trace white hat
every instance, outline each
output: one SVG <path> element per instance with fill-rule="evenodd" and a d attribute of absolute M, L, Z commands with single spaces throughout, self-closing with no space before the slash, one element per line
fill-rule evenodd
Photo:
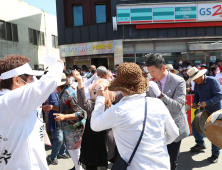
<path fill-rule="evenodd" d="M 196 67 L 192 67 L 188 72 L 189 78 L 187 81 L 188 82 L 190 82 L 200 77 L 206 73 L 208 71 L 206 69 L 202 70 L 198 70 Z"/>
<path fill-rule="evenodd" d="M 23 65 L 14 69 L 10 70 L 6 72 L 2 73 L 0 78 L 3 80 L 7 79 L 12 78 L 15 76 L 19 76 L 24 74 L 36 76 L 40 76 L 43 75 L 44 72 L 42 71 L 38 71 L 32 70 L 32 69 L 28 63 L 27 63 Z"/>
<path fill-rule="evenodd" d="M 165 65 L 166 69 L 171 70 L 175 71 L 174 72 L 174 74 L 178 74 L 179 72 L 179 71 L 173 68 L 172 64 L 167 64 Z"/>

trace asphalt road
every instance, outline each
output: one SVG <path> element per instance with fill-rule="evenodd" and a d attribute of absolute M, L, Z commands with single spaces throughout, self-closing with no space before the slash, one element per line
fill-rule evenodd
<path fill-rule="evenodd" d="M 207 148 L 204 152 L 198 153 L 189 152 L 190 148 L 195 145 L 195 141 L 193 136 L 189 136 L 182 141 L 181 148 L 181 152 L 179 161 L 178 170 L 222 170 L 222 156 L 220 157 L 218 163 L 212 164 L 206 159 L 211 156 L 211 144 L 207 138 L 205 138 L 205 141 Z M 67 170 L 71 169 L 74 165 L 72 160 L 71 159 L 59 159 L 58 162 L 59 162 L 58 165 L 49 165 L 49 169 L 52 170 Z M 47 156 L 50 155 L 51 151 L 51 147 L 46 146 L 46 152 Z M 109 169 L 111 168 L 111 164 L 109 164 Z"/>

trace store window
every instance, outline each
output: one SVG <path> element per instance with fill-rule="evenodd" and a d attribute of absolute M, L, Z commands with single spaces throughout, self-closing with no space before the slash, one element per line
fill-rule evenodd
<path fill-rule="evenodd" d="M 29 43 L 32 44 L 34 43 L 33 31 L 34 30 L 29 28 Z"/>
<path fill-rule="evenodd" d="M 55 37 L 56 36 L 52 35 L 52 47 L 55 48 L 56 46 Z"/>
<path fill-rule="evenodd" d="M 41 46 L 45 46 L 45 37 L 44 32 L 41 32 Z"/>
<path fill-rule="evenodd" d="M 37 37 L 37 42 L 39 46 L 41 44 L 41 40 L 40 31 L 36 31 Z"/>
<path fill-rule="evenodd" d="M 73 6 L 73 12 L 74 26 L 82 26 L 83 24 L 83 13 L 82 6 Z"/>
<path fill-rule="evenodd" d="M 16 24 L 12 24 L 13 36 L 13 41 L 18 42 L 18 29 Z"/>
<path fill-rule="evenodd" d="M 123 57 L 123 62 L 131 62 L 135 63 L 135 55 L 133 54 L 124 54 Z"/>
<path fill-rule="evenodd" d="M 96 4 L 96 23 L 105 23 L 106 21 L 106 5 L 104 4 Z"/>
<path fill-rule="evenodd" d="M 141 65 L 142 62 L 146 62 L 146 61 L 150 55 L 154 54 L 152 53 L 138 53 L 140 54 L 136 54 L 136 64 Z"/>
<path fill-rule="evenodd" d="M 37 45 L 37 35 L 36 30 L 33 30 L 33 44 L 36 45 Z"/>
<path fill-rule="evenodd" d="M 0 21 L 0 39 L 6 40 L 5 39 L 5 22 L 4 21 Z"/>
<path fill-rule="evenodd" d="M 12 41 L 12 30 L 11 23 L 6 23 L 6 26 L 7 38 L 8 41 Z"/>
<path fill-rule="evenodd" d="M 42 32 L 29 28 L 28 32 L 29 30 L 29 42 L 30 44 L 44 46 L 45 44 L 44 36 L 44 32 Z"/>
<path fill-rule="evenodd" d="M 8 22 L 0 21 L 0 39 L 5 40 L 11 41 L 18 42 L 18 29 L 16 24 L 13 24 Z"/>
<path fill-rule="evenodd" d="M 204 60 L 205 62 L 205 52 L 201 52 L 195 51 L 197 52 L 189 52 L 189 59 L 191 62 L 192 66 L 201 64 Z"/>

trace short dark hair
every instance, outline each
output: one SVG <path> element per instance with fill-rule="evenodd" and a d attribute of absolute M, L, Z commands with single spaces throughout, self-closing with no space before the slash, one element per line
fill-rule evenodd
<path fill-rule="evenodd" d="M 216 63 L 221 62 L 221 60 L 216 60 Z"/>
<path fill-rule="evenodd" d="M 73 65 L 73 69 L 75 69 L 79 67 L 77 65 Z"/>
<path fill-rule="evenodd" d="M 68 69 L 67 70 L 63 70 L 63 74 L 64 72 L 66 76 L 72 75 L 72 71 Z"/>
<path fill-rule="evenodd" d="M 219 67 L 217 65 L 213 65 L 210 67 L 210 71 L 214 72 L 216 69 L 217 68 Z"/>
<path fill-rule="evenodd" d="M 161 69 L 163 65 L 166 65 L 165 61 L 161 54 L 157 53 L 155 54 L 151 54 L 153 55 L 149 56 L 146 62 L 146 64 L 148 67 L 151 66 L 155 66 L 157 68 Z"/>
<path fill-rule="evenodd" d="M 29 63 L 30 59 L 24 56 L 12 54 L 0 60 L 0 76 L 3 73 L 11 70 L 21 66 L 27 63 Z M 2 80 L 0 82 L 0 90 L 3 89 L 7 89 L 11 90 L 13 83 L 13 78 L 8 78 L 10 79 Z M 26 82 L 29 75 L 25 74 L 18 76 Z"/>
<path fill-rule="evenodd" d="M 62 90 L 67 87 L 69 87 L 65 84 L 59 87 L 62 89 Z"/>
<path fill-rule="evenodd" d="M 116 64 L 115 67 L 120 65 L 118 64 Z"/>

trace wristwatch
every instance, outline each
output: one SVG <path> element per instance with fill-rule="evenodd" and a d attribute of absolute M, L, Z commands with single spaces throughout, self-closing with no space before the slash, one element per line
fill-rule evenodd
<path fill-rule="evenodd" d="M 161 94 L 157 97 L 160 99 L 165 96 L 164 95 L 161 91 Z"/>

